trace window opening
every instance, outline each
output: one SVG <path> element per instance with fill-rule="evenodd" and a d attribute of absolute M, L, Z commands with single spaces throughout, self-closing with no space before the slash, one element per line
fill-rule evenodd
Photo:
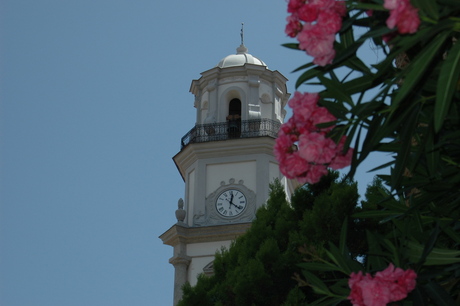
<path fill-rule="evenodd" d="M 229 138 L 239 138 L 241 134 L 241 102 L 240 100 L 235 98 L 230 101 L 229 105 L 229 109 L 227 119 L 228 128 L 227 129 Z"/>

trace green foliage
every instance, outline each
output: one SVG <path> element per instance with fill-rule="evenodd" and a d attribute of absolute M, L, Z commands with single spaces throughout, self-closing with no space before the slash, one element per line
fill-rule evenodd
<path fill-rule="evenodd" d="M 270 186 L 271 190 L 267 203 L 257 211 L 256 218 L 247 233 L 237 239 L 228 250 L 225 249 L 217 253 L 214 262 L 214 275 L 210 277 L 200 276 L 196 286 L 185 285 L 183 299 L 179 305 L 280 305 L 298 305 L 316 295 L 308 287 L 298 288 L 298 281 L 294 279 L 295 273 L 301 274 L 301 269 L 298 264 L 304 256 L 298 249 L 308 245 L 315 252 L 316 256 L 326 256 L 325 248 L 330 237 L 338 237 L 333 241 L 338 241 L 344 220 L 348 220 L 356 207 L 358 199 L 356 183 L 345 180 L 339 180 L 337 172 L 331 172 L 316 185 L 307 185 L 298 189 L 291 199 L 291 203 L 287 202 L 283 186 L 277 181 Z"/>
<path fill-rule="evenodd" d="M 416 305 L 460 305 L 460 83 L 460 0 L 410 0 L 417 9 L 422 22 L 417 32 L 410 35 L 397 35 L 386 45 L 381 37 L 393 32 L 384 25 L 389 12 L 382 7 L 383 0 L 358 1 L 346 0 L 349 14 L 345 19 L 335 47 L 337 54 L 332 64 L 325 67 L 317 67 L 308 62 L 297 69 L 304 72 L 297 81 L 296 86 L 315 83 L 323 86 L 320 103 L 337 117 L 337 126 L 329 136 L 347 135 L 349 143 L 356 151 L 352 164 L 350 176 L 354 174 L 358 165 L 372 153 L 377 151 L 390 153 L 394 158 L 391 162 L 375 168 L 391 167 L 390 175 L 380 177 L 390 186 L 391 192 L 384 188 L 382 182 L 378 180 L 368 189 L 365 200 L 354 214 L 353 225 L 347 227 L 350 233 L 338 242 L 332 237 L 323 264 L 302 264 L 304 278 L 299 280 L 324 296 L 315 303 L 329 305 L 346 298 L 346 293 L 342 292 L 350 271 L 374 272 L 385 269 L 390 262 L 400 267 L 414 269 L 418 274 L 416 290 L 406 299 Z M 386 54 L 371 65 L 364 64 L 357 51 L 369 42 Z M 373 16 L 365 16 L 364 11 L 374 9 Z M 311 218 L 312 225 L 319 221 Z M 290 43 L 291 50 L 298 47 Z M 355 254 L 360 254 L 358 262 Z M 324 216 L 319 209 L 318 214 Z"/>

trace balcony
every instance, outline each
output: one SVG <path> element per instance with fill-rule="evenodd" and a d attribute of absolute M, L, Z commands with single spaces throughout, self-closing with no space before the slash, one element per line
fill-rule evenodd
<path fill-rule="evenodd" d="M 181 140 L 181 150 L 190 143 L 198 143 L 216 141 L 221 141 L 233 139 L 248 138 L 262 137 L 266 136 L 276 138 L 281 124 L 277 121 L 269 119 L 255 119 L 251 120 L 238 120 L 209 124 L 195 125 Z"/>

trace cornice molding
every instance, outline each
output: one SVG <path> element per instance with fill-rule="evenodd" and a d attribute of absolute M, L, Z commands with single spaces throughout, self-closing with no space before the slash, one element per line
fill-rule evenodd
<path fill-rule="evenodd" d="M 163 243 L 174 247 L 180 243 L 190 244 L 194 243 L 213 242 L 219 241 L 234 240 L 239 236 L 245 233 L 251 227 L 251 222 L 243 223 L 198 227 L 189 227 L 177 224 L 173 226 L 159 237 L 163 242 Z"/>
<path fill-rule="evenodd" d="M 197 143 L 191 143 L 173 157 L 173 159 L 183 178 L 185 177 L 186 170 L 195 162 L 199 159 L 219 158 L 233 156 L 247 156 L 257 154 L 265 154 L 274 157 L 273 149 L 275 144 L 275 139 L 270 137 L 258 137 L 256 138 L 234 139 L 220 141 L 216 141 Z"/>

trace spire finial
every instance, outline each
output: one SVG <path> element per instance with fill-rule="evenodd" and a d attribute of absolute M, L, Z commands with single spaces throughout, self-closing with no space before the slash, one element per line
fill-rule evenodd
<path fill-rule="evenodd" d="M 241 25 L 241 34 L 240 32 L 241 38 L 241 45 L 244 45 L 244 22 L 242 22 Z"/>

